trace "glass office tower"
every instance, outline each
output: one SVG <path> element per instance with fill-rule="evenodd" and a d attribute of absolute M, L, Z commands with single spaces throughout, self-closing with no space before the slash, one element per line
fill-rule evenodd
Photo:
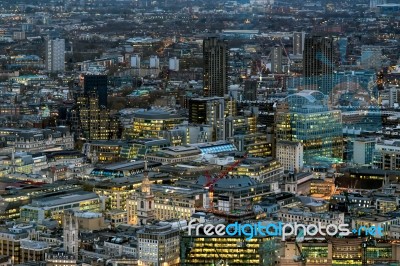
<path fill-rule="evenodd" d="M 283 140 L 298 141 L 303 143 L 304 151 L 304 160 L 306 164 L 312 163 L 323 157 L 335 159 L 341 159 L 343 151 L 343 140 L 341 112 L 337 110 L 329 110 L 327 103 L 327 96 L 318 91 L 305 90 L 288 96 L 281 105 L 277 107 L 276 119 L 275 123 L 276 127 L 276 136 L 277 140 Z"/>

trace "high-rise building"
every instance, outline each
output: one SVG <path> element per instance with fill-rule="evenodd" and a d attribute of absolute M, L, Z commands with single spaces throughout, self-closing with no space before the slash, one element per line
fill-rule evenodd
<path fill-rule="evenodd" d="M 94 92 L 92 92 L 88 95 L 83 97 L 83 99 L 79 107 L 79 119 L 78 121 L 81 137 L 91 140 L 109 140 L 118 138 L 119 126 L 118 120 L 110 115 L 110 111 L 103 106 L 99 106 L 98 104 L 100 101 L 98 95 Z"/>
<path fill-rule="evenodd" d="M 141 67 L 141 63 L 140 59 L 141 61 L 140 55 L 139 55 L 135 54 L 137 55 L 132 55 L 130 59 L 130 64 L 132 68 L 139 68 Z"/>
<path fill-rule="evenodd" d="M 303 54 L 304 46 L 305 36 L 305 32 L 294 32 L 293 35 L 293 55 L 301 55 Z"/>
<path fill-rule="evenodd" d="M 79 228 L 79 224 L 77 218 L 74 214 L 74 210 L 68 210 L 64 212 L 63 223 L 63 233 L 64 249 L 67 254 L 70 254 L 76 256 L 78 255 L 79 247 L 79 233 L 78 235 Z"/>
<path fill-rule="evenodd" d="M 341 112 L 336 110 L 329 110 L 327 103 L 327 97 L 318 91 L 303 90 L 301 92 L 290 95 L 283 101 L 286 103 L 277 109 L 275 117 L 275 124 L 276 140 L 287 140 L 300 142 L 303 146 L 303 156 L 305 164 L 313 163 L 322 157 L 334 159 L 341 159 L 343 155 L 343 137 Z"/>
<path fill-rule="evenodd" d="M 330 95 L 333 85 L 333 71 L 334 67 L 333 56 L 333 41 L 331 37 L 313 36 L 306 36 L 305 41 L 303 56 L 303 71 L 306 89 L 310 89 L 317 90 L 321 92 L 326 95 Z"/>
<path fill-rule="evenodd" d="M 361 48 L 361 57 L 360 62 L 362 67 L 369 69 L 380 69 L 382 66 L 382 47 L 378 46 L 363 45 Z"/>
<path fill-rule="evenodd" d="M 96 92 L 98 96 L 98 105 L 100 106 L 107 107 L 108 88 L 107 90 L 107 88 L 108 80 L 106 75 L 85 75 L 83 78 L 83 84 L 84 92 L 85 96 L 87 96 L 93 92 Z"/>
<path fill-rule="evenodd" d="M 193 98 L 189 100 L 189 123 L 200 124 L 206 124 L 212 126 L 213 130 L 213 134 L 212 139 L 213 141 L 217 140 L 221 140 L 225 139 L 225 102 L 224 98 L 220 97 L 207 97 L 205 98 Z"/>
<path fill-rule="evenodd" d="M 151 56 L 149 60 L 149 67 L 152 68 L 159 69 L 159 58 L 156 56 Z"/>
<path fill-rule="evenodd" d="M 174 58 L 170 58 L 169 61 L 169 70 L 174 71 L 179 71 L 179 59 L 176 57 L 172 57 Z"/>
<path fill-rule="evenodd" d="M 63 39 L 55 39 L 47 38 L 46 41 L 45 61 L 46 66 L 46 70 L 50 72 L 61 72 L 65 71 L 65 40 Z"/>
<path fill-rule="evenodd" d="M 228 54 L 227 43 L 222 40 L 215 37 L 211 37 L 203 40 L 203 44 L 204 80 L 203 79 L 204 97 L 210 97 L 214 96 L 225 97 L 223 96 L 228 93 L 227 66 Z"/>
<path fill-rule="evenodd" d="M 257 99 L 257 80 L 253 79 L 254 80 L 245 80 L 244 85 L 243 100 L 252 101 L 258 100 Z"/>
<path fill-rule="evenodd" d="M 278 46 L 273 47 L 271 53 L 271 72 L 274 73 L 282 73 L 282 47 L 277 45 Z"/>

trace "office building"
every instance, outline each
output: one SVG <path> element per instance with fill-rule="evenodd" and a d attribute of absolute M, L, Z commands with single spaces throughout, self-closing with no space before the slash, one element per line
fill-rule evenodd
<path fill-rule="evenodd" d="M 227 43 L 215 37 L 211 37 L 203 40 L 203 63 L 204 75 L 203 82 L 204 96 L 207 97 L 217 96 L 222 97 L 228 93 L 227 63 L 228 57 L 228 52 Z"/>
<path fill-rule="evenodd" d="M 45 46 L 46 44 L 45 58 L 46 70 L 49 72 L 61 72 L 65 71 L 65 40 L 63 39 L 55 39 L 47 38 L 46 41 Z"/>
<path fill-rule="evenodd" d="M 368 164 L 372 164 L 373 160 L 373 155 L 375 147 L 376 140 L 374 139 L 355 139 L 353 145 L 353 163 L 363 165 Z"/>
<path fill-rule="evenodd" d="M 169 110 L 165 109 L 151 109 L 149 110 L 145 109 L 141 109 L 136 111 L 132 114 L 132 119 L 133 123 L 132 128 L 128 131 L 126 131 L 127 136 L 132 139 L 149 138 L 159 138 L 162 131 L 174 129 L 175 127 L 183 122 L 184 118 L 178 114 Z"/>
<path fill-rule="evenodd" d="M 368 69 L 372 69 L 379 70 L 382 66 L 382 47 L 378 46 L 368 45 L 363 45 L 361 48 L 361 56 L 360 63 L 363 68 Z"/>
<path fill-rule="evenodd" d="M 20 263 L 21 253 L 21 241 L 29 238 L 29 229 L 27 230 L 20 226 L 16 226 L 12 228 L 0 228 L 0 255 L 7 256 L 11 258 L 12 265 L 17 265 Z"/>
<path fill-rule="evenodd" d="M 305 36 L 305 32 L 294 32 L 293 35 L 293 55 L 301 55 L 303 54 L 304 46 Z"/>
<path fill-rule="evenodd" d="M 79 104 L 79 132 L 77 137 L 81 137 L 88 140 L 112 140 L 118 138 L 119 130 L 119 124 L 117 118 L 110 115 L 110 111 L 103 105 L 99 105 L 101 100 L 98 94 L 92 91 L 87 94 L 88 95 L 82 97 Z"/>
<path fill-rule="evenodd" d="M 99 107 L 102 106 L 107 107 L 108 88 L 107 90 L 107 88 L 108 80 L 106 75 L 85 75 L 83 76 L 83 80 L 84 96 L 88 96 L 94 92 L 97 94 L 98 98 L 98 103 Z"/>
<path fill-rule="evenodd" d="M 164 266 L 168 265 L 175 266 L 179 265 L 180 236 L 178 229 L 173 229 L 171 225 L 167 224 L 156 224 L 152 225 L 146 225 L 143 230 L 138 231 L 137 235 L 138 241 L 138 253 L 139 265 L 145 265 Z"/>
<path fill-rule="evenodd" d="M 218 235 L 208 236 L 204 235 L 196 236 L 183 236 L 181 247 L 181 265 L 185 266 L 196 265 L 216 265 L 219 261 L 224 261 L 225 265 L 244 265 L 248 266 L 271 265 L 278 265 L 279 260 L 278 255 L 279 255 L 280 245 L 276 240 L 269 238 L 255 237 L 248 241 L 240 236 L 216 236 Z"/>
<path fill-rule="evenodd" d="M 20 261 L 22 263 L 32 261 L 44 261 L 46 253 L 50 252 L 51 248 L 48 242 L 36 241 L 26 239 L 22 239 L 20 242 L 20 250 L 21 248 L 20 255 L 21 256 Z"/>
<path fill-rule="evenodd" d="M 301 171 L 303 167 L 303 144 L 300 142 L 283 140 L 279 140 L 276 145 L 276 157 L 279 162 L 283 165 L 285 171 L 294 172 L 292 173 L 297 173 Z"/>
<path fill-rule="evenodd" d="M 100 199 L 95 193 L 80 191 L 71 193 L 37 199 L 32 200 L 32 203 L 25 205 L 20 208 L 20 216 L 21 220 L 27 222 L 31 221 L 35 221 L 41 223 L 46 219 L 50 218 L 55 219 L 61 222 L 64 214 L 64 210 L 70 209 L 84 211 L 91 211 L 98 212 L 102 204 Z"/>
<path fill-rule="evenodd" d="M 225 140 L 225 101 L 223 97 L 206 97 L 204 98 L 193 98 L 189 100 L 189 123 L 198 124 L 206 124 L 211 126 L 213 130 L 213 134 L 211 139 L 214 141 L 219 140 Z"/>
<path fill-rule="evenodd" d="M 385 170 L 400 170 L 400 140 L 395 139 L 393 140 L 386 140 L 379 142 L 375 143 L 375 148 L 373 156 L 373 164 L 380 169 Z"/>
<path fill-rule="evenodd" d="M 271 72 L 274 73 L 282 73 L 282 47 L 277 45 L 278 46 L 273 47 L 271 51 Z"/>
<path fill-rule="evenodd" d="M 257 80 L 253 80 L 245 80 L 244 84 L 243 99 L 243 100 L 248 101 L 256 101 L 257 99 L 257 86 L 258 88 Z"/>
<path fill-rule="evenodd" d="M 286 97 L 283 104 L 277 107 L 275 119 L 275 132 L 277 141 L 282 140 L 296 141 L 302 143 L 303 147 L 303 159 L 306 164 L 314 162 L 322 157 L 341 160 L 343 153 L 343 140 L 341 112 L 336 110 L 329 110 L 327 103 L 327 97 L 318 91 L 305 90 L 298 93 L 293 94 Z"/>
<path fill-rule="evenodd" d="M 326 95 L 330 95 L 332 91 L 333 85 L 333 71 L 334 67 L 333 54 L 333 40 L 331 37 L 313 36 L 306 36 L 305 40 L 303 56 L 303 72 L 305 84 L 306 89 L 317 90 L 321 92 Z"/>

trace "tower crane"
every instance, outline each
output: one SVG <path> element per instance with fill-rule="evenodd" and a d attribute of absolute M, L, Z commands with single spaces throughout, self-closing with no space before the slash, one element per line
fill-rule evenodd
<path fill-rule="evenodd" d="M 220 173 L 220 174 L 215 177 L 212 177 L 207 171 L 205 174 L 206 180 L 205 185 L 204 187 L 209 190 L 209 206 L 210 210 L 214 210 L 213 197 L 214 190 L 214 186 L 216 182 L 224 177 L 232 170 L 238 166 L 242 161 L 246 159 L 248 155 L 247 154 L 247 153 L 243 156 L 244 157 L 237 160 L 231 165 L 226 169 Z"/>

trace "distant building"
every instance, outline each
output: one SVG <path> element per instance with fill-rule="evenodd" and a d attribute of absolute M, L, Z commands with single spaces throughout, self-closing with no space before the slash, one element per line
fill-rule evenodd
<path fill-rule="evenodd" d="M 46 41 L 45 61 L 46 65 L 46 70 L 50 72 L 61 72 L 65 71 L 65 40 L 63 39 L 52 39 L 48 38 Z"/>
<path fill-rule="evenodd" d="M 158 69 L 160 68 L 159 63 L 159 58 L 156 56 L 151 56 L 149 60 L 150 60 L 149 65 L 150 68 L 153 69 Z"/>
<path fill-rule="evenodd" d="M 243 100 L 248 101 L 253 101 L 257 100 L 257 86 L 258 88 L 257 80 L 253 80 L 245 80 L 244 84 L 243 99 Z"/>
<path fill-rule="evenodd" d="M 303 145 L 301 142 L 291 141 L 279 140 L 276 145 L 276 157 L 279 162 L 283 165 L 285 171 L 294 172 L 298 173 L 302 170 L 303 166 Z"/>
<path fill-rule="evenodd" d="M 156 225 L 146 225 L 143 230 L 138 231 L 137 235 L 138 241 L 138 257 L 140 265 L 152 265 L 156 266 L 171 265 L 179 265 L 180 238 L 178 229 L 173 229 L 171 225 L 154 224 Z"/>
<path fill-rule="evenodd" d="M 215 37 L 211 37 L 203 40 L 203 61 L 204 75 L 203 82 L 204 96 L 207 97 L 217 96 L 222 97 L 228 93 L 228 78 L 227 80 L 228 54 L 227 43 Z"/>
<path fill-rule="evenodd" d="M 73 255 L 68 254 L 61 252 L 55 252 L 53 253 L 47 253 L 46 256 L 46 266 L 56 266 L 60 265 L 67 266 L 76 266 L 77 264 L 77 258 Z"/>
<path fill-rule="evenodd" d="M 108 87 L 107 89 L 108 81 L 107 76 L 105 75 L 85 75 L 83 76 L 83 80 L 84 96 L 88 96 L 94 92 L 98 95 L 98 103 L 99 107 L 102 106 L 107 107 Z"/>
<path fill-rule="evenodd" d="M 170 58 L 169 61 L 169 70 L 174 71 L 179 71 L 179 59 L 176 57 L 172 57 L 174 58 Z"/>
<path fill-rule="evenodd" d="M 189 123 L 200 124 L 205 124 L 210 125 L 213 129 L 212 141 L 225 139 L 225 124 L 224 120 L 225 116 L 225 101 L 223 97 L 206 97 L 204 98 L 193 98 L 189 100 Z"/>
<path fill-rule="evenodd" d="M 382 66 L 382 47 L 378 46 L 363 45 L 361 48 L 361 58 L 360 62 L 362 67 L 368 69 L 380 69 Z"/>
<path fill-rule="evenodd" d="M 359 139 L 354 141 L 353 148 L 353 163 L 358 164 L 364 165 L 365 164 L 372 164 L 373 160 L 373 155 L 375 147 L 376 140 L 374 139 Z"/>
<path fill-rule="evenodd" d="M 276 46 L 272 48 L 271 53 L 271 72 L 274 73 L 282 73 L 282 47 L 280 46 Z"/>
<path fill-rule="evenodd" d="M 293 55 L 301 55 L 303 54 L 305 38 L 305 32 L 294 32 L 293 35 Z"/>
<path fill-rule="evenodd" d="M 139 55 L 135 54 L 137 55 L 132 55 L 130 59 L 130 62 L 131 68 L 140 68 L 141 66 L 141 60 L 140 55 Z"/>
<path fill-rule="evenodd" d="M 333 54 L 333 40 L 331 37 L 313 36 L 307 36 L 305 39 L 303 57 L 303 73 L 305 81 L 305 85 L 306 89 L 318 90 L 319 91 L 326 95 L 330 95 L 333 87 L 333 71 L 334 67 Z"/>

